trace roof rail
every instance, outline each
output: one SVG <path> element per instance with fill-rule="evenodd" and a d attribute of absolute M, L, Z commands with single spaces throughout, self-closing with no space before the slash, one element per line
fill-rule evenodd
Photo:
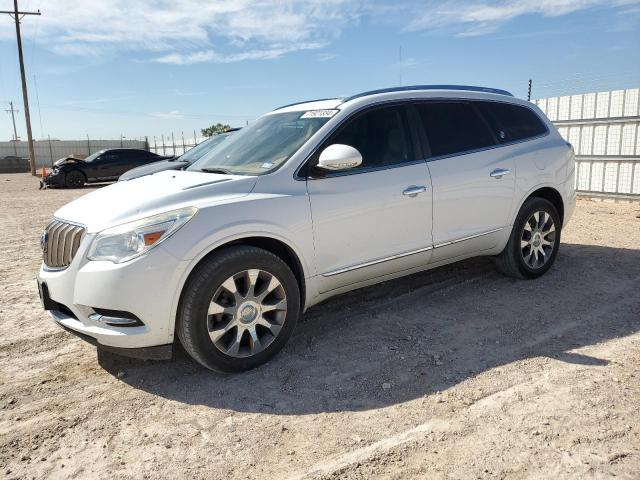
<path fill-rule="evenodd" d="M 281 106 L 273 110 L 278 110 L 297 105 L 300 105 L 306 103 L 318 102 L 322 101 L 335 100 L 340 100 L 342 99 L 337 97 L 334 97 L 330 98 L 326 98 L 310 100 L 302 101 L 289 104 Z"/>
<path fill-rule="evenodd" d="M 344 99 L 344 102 L 367 96 L 378 94 L 387 93 L 420 90 L 454 90 L 490 93 L 509 96 L 513 97 L 513 94 L 505 90 L 485 87 L 458 85 L 416 85 L 412 86 L 394 87 L 363 92 Z"/>

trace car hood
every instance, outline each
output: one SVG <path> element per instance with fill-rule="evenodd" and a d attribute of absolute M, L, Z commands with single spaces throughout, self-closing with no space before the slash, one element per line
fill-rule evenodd
<path fill-rule="evenodd" d="M 179 170 L 185 168 L 190 165 L 190 162 L 177 160 L 161 160 L 134 168 L 127 171 L 119 177 L 119 181 L 126 181 L 143 176 L 148 175 L 167 170 Z"/>
<path fill-rule="evenodd" d="M 55 218 L 85 225 L 89 234 L 118 225 L 153 215 L 189 206 L 201 207 L 223 202 L 248 195 L 255 185 L 258 177 L 216 174 L 192 171 L 165 171 L 118 183 L 101 188 L 75 200 L 64 206 L 55 213 Z"/>
<path fill-rule="evenodd" d="M 53 165 L 57 167 L 60 167 L 64 165 L 76 163 L 85 163 L 84 160 L 76 159 L 78 158 L 69 157 L 65 157 L 55 161 Z"/>

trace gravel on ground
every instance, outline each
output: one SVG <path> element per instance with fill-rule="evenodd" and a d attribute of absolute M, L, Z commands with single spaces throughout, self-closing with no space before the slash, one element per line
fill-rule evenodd
<path fill-rule="evenodd" d="M 179 351 L 175 361 L 145 362 L 108 355 L 58 328 L 39 306 L 35 277 L 41 261 L 39 237 L 56 208 L 98 187 L 37 191 L 38 180 L 26 174 L 0 174 L 0 476 L 7 478 L 180 478 L 279 479 L 454 478 L 541 479 L 640 478 L 640 204 L 581 201 L 564 233 L 558 261 L 548 274 L 535 281 L 517 281 L 498 274 L 491 259 L 475 259 L 345 294 L 314 307 L 306 313 L 286 348 L 271 362 L 248 373 L 223 377 L 203 369 Z"/>

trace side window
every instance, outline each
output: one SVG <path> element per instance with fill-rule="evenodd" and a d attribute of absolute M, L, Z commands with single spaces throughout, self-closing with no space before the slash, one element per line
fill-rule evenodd
<path fill-rule="evenodd" d="M 545 133 L 547 129 L 542 120 L 532 111 L 525 107 L 511 104 L 496 102 L 477 102 L 476 104 L 491 126 L 496 136 L 502 143 L 521 140 L 537 136 Z"/>
<path fill-rule="evenodd" d="M 463 102 L 426 102 L 416 104 L 417 109 L 431 148 L 431 156 L 437 156 L 455 154 L 476 149 L 495 145 L 494 138 L 482 119 L 476 112 L 471 104 Z"/>
<path fill-rule="evenodd" d="M 99 159 L 102 163 L 113 163 L 119 159 L 119 155 L 113 152 L 107 152 L 103 154 L 102 154 Z"/>
<path fill-rule="evenodd" d="M 411 147 L 408 131 L 405 110 L 402 106 L 376 108 L 358 115 L 353 119 L 348 121 L 332 139 L 328 144 L 344 144 L 354 147 L 361 153 L 363 160 L 360 168 L 372 168 L 400 163 L 415 160 Z"/>
<path fill-rule="evenodd" d="M 136 150 L 131 150 L 126 154 L 127 160 L 128 160 L 134 161 L 147 159 L 148 155 L 146 151 Z"/>

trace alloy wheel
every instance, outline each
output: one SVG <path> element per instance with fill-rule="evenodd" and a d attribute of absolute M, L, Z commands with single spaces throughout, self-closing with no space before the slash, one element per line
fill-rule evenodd
<path fill-rule="evenodd" d="M 525 223 L 522 233 L 520 246 L 522 257 L 526 265 L 533 270 L 538 269 L 545 265 L 551 257 L 556 246 L 556 228 L 552 216 L 547 212 L 540 210 L 532 214 Z"/>
<path fill-rule="evenodd" d="M 276 339 L 282 328 L 286 317 L 287 305 L 286 293 L 283 286 L 276 276 L 264 270 L 252 269 L 236 273 L 225 280 L 216 290 L 209 305 L 207 315 L 207 325 L 209 337 L 218 350 L 232 357 L 248 357 L 258 354 L 269 346 Z"/>

